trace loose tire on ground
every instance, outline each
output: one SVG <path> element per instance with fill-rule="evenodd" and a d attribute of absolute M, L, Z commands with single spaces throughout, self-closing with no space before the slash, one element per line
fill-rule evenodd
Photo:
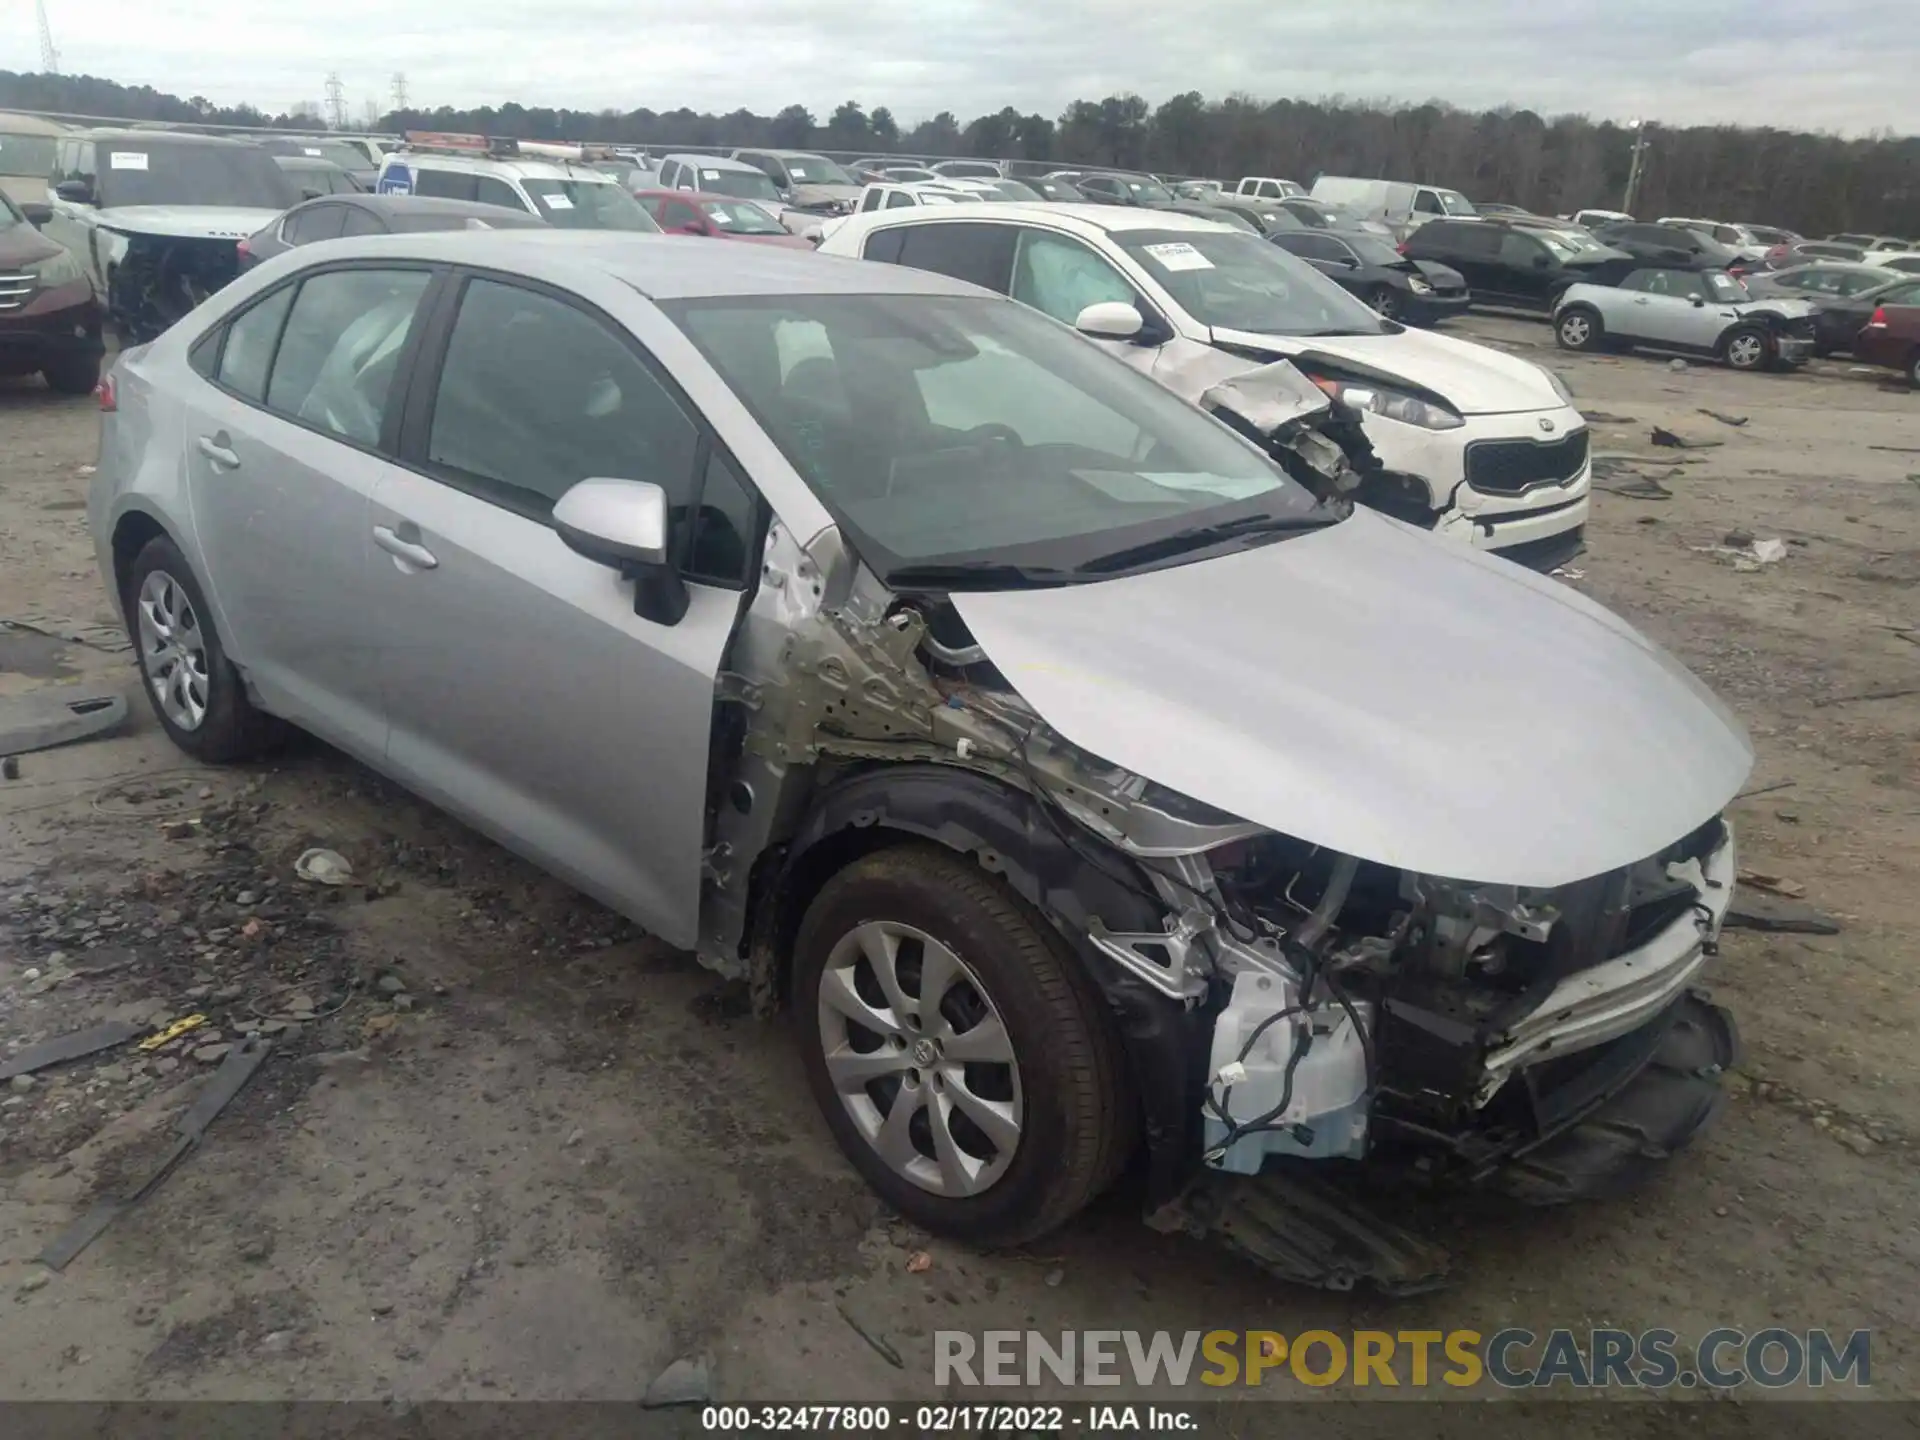
<path fill-rule="evenodd" d="M 279 722 L 254 707 L 215 630 L 205 596 L 186 559 L 171 539 L 157 535 L 138 552 L 124 579 L 123 607 L 150 706 L 171 740 L 186 753 L 211 764 L 249 759 L 270 748 L 283 732 Z"/>
<path fill-rule="evenodd" d="M 809 1082 L 837 1143 L 871 1186 L 906 1217 L 930 1230 L 978 1245 L 1021 1244 L 1061 1225 L 1115 1179 L 1132 1148 L 1136 1116 L 1103 1002 L 1060 937 L 1010 888 L 967 858 L 930 845 L 908 844 L 867 855 L 833 877 L 810 903 L 795 941 L 791 996 Z M 985 1093 L 1017 1117 L 1017 1139 L 1003 1150 L 963 1120 L 950 1056 L 905 1075 L 873 1073 L 924 1056 L 918 1046 L 943 1028 L 957 1055 L 991 1053 L 979 1020 L 982 1003 L 1002 1024 L 1013 1066 L 965 1064 L 958 1079 L 972 1105 Z M 949 1143 L 971 1146 L 962 1163 L 977 1165 L 982 1188 L 951 1185 L 930 1127 L 945 1096 Z M 885 1146 L 887 1119 L 904 1099 L 912 1150 Z M 868 1017 L 903 1015 L 918 1028 L 902 1028 L 898 1044 L 883 1024 L 848 1021 L 845 1012 L 864 1008 Z M 930 984 L 944 991 L 937 1014 L 917 1014 Z M 876 947 L 898 979 L 889 993 L 871 957 Z M 936 970 L 959 977 L 944 987 L 928 978 Z"/>

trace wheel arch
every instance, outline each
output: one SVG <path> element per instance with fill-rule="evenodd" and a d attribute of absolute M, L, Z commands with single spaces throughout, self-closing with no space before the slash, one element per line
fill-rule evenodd
<path fill-rule="evenodd" d="M 109 542 L 115 597 L 123 616 L 127 618 L 127 582 L 135 559 L 144 547 L 155 538 L 167 538 L 178 546 L 180 540 L 160 519 L 147 510 L 129 507 L 114 523 Z"/>
<path fill-rule="evenodd" d="M 1093 950 L 1086 938 L 1089 920 L 1097 917 L 1113 930 L 1161 930 L 1164 913 L 1158 903 L 1121 881 L 1123 857 L 1104 869 L 1062 839 L 1031 795 L 984 775 L 945 764 L 878 765 L 849 773 L 818 794 L 790 843 L 761 857 L 756 869 L 748 956 L 756 1006 L 767 1012 L 787 1002 L 793 942 L 807 907 L 831 877 L 866 854 L 914 841 L 929 842 L 968 858 L 1009 886 L 1053 927 L 1106 1004 L 1107 1019 L 1124 1051 L 1146 1147 L 1149 1205 L 1169 1198 L 1181 1188 L 1199 1156 L 1199 1107 L 1212 1023 L 1205 1011 L 1188 1008 L 1156 992 Z"/>

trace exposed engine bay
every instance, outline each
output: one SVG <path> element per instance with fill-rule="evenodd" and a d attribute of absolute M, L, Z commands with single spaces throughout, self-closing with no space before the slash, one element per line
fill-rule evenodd
<path fill-rule="evenodd" d="M 238 275 L 238 258 L 232 238 L 195 238 L 128 233 L 125 253 L 109 271 L 108 317 L 133 344 L 151 341 Z"/>
<path fill-rule="evenodd" d="M 778 989 L 762 905 L 816 797 L 847 778 L 902 765 L 985 778 L 1027 803 L 1027 832 L 1071 857 L 1121 908 L 1042 884 L 1033 897 L 1099 974 L 1119 977 L 1192 1036 L 1168 1073 L 1189 1075 L 1185 1167 L 1252 1176 L 1276 1161 L 1367 1161 L 1427 1175 L 1482 1180 L 1499 1172 L 1532 1199 L 1563 1200 L 1609 1185 L 1623 1166 L 1685 1143 L 1718 1107 L 1717 1072 L 1735 1058 L 1730 1021 L 1691 995 L 1733 893 L 1732 838 L 1717 817 L 1637 863 L 1569 885 L 1532 890 L 1418 874 L 1323 848 L 1227 814 L 1078 748 L 1049 726 L 1003 677 L 945 594 L 897 594 L 845 554 L 805 552 L 775 525 L 763 580 L 720 688 L 702 914 L 702 960 L 717 970 L 750 978 L 762 1004 Z M 1351 494 L 1372 458 L 1357 425 L 1283 362 L 1214 386 L 1204 401 L 1326 500 Z M 1680 1076 L 1658 1115 L 1608 1119 L 1609 1134 L 1629 1137 L 1617 1155 L 1581 1136 L 1570 1159 L 1550 1148 L 1655 1072 Z M 1011 868 L 989 844 L 968 843 L 987 869 Z M 877 811 L 861 810 L 853 825 L 877 824 Z"/>

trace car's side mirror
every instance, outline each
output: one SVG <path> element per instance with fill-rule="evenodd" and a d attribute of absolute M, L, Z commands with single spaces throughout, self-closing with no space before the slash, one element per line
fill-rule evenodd
<path fill-rule="evenodd" d="M 1706 303 L 1704 297 L 1696 296 L 1691 297 L 1694 308 L 1703 308 Z"/>
<path fill-rule="evenodd" d="M 36 227 L 42 226 L 53 218 L 53 211 L 51 206 L 43 202 L 27 202 L 19 205 L 23 216 Z"/>
<path fill-rule="evenodd" d="M 55 196 L 70 203 L 89 205 L 94 204 L 94 194 L 90 184 L 83 180 L 68 180 L 59 182 L 54 189 Z"/>
<path fill-rule="evenodd" d="M 1076 317 L 1074 328 L 1083 334 L 1093 338 L 1118 341 L 1134 340 L 1145 327 L 1144 318 L 1134 306 L 1125 302 L 1095 302 L 1083 308 Z"/>
<path fill-rule="evenodd" d="M 668 627 L 678 623 L 689 607 L 687 589 L 670 561 L 670 518 L 666 492 L 653 482 L 606 478 L 588 478 L 568 489 L 553 506 L 552 519 L 562 543 L 587 558 L 610 567 L 634 582 L 633 613 Z"/>
<path fill-rule="evenodd" d="M 327 192 L 315 187 L 302 187 L 302 196 L 304 200 L 314 200 L 322 198 Z"/>

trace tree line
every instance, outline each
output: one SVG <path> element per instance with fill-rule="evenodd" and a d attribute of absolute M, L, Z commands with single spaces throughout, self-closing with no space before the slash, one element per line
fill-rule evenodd
<path fill-rule="evenodd" d="M 1195 90 L 1153 106 L 1135 94 L 1072 102 L 1057 118 L 1007 108 L 963 122 L 947 110 L 905 128 L 887 107 L 846 101 L 823 119 L 797 103 L 774 114 L 602 109 L 595 111 L 519 105 L 409 110 L 365 117 L 376 131 L 445 130 L 538 139 L 668 146 L 769 146 L 925 156 L 961 155 L 1133 168 L 1230 180 L 1247 173 L 1280 176 L 1308 184 L 1320 173 L 1382 177 L 1451 185 L 1475 199 L 1503 201 L 1550 213 L 1622 205 L 1635 135 L 1627 126 L 1577 115 L 1546 116 L 1509 107 L 1477 113 L 1438 102 L 1396 104 L 1340 98 L 1264 101 L 1240 95 L 1210 101 Z M 1671 126 L 1650 125 L 1635 212 L 1643 217 L 1674 213 L 1782 225 L 1810 234 L 1857 230 L 1920 237 L 1920 137 L 1881 135 L 1855 139 L 1769 127 Z M 95 77 L 0 72 L 0 108 L 255 128 L 322 128 L 317 107 L 274 116 Z"/>

